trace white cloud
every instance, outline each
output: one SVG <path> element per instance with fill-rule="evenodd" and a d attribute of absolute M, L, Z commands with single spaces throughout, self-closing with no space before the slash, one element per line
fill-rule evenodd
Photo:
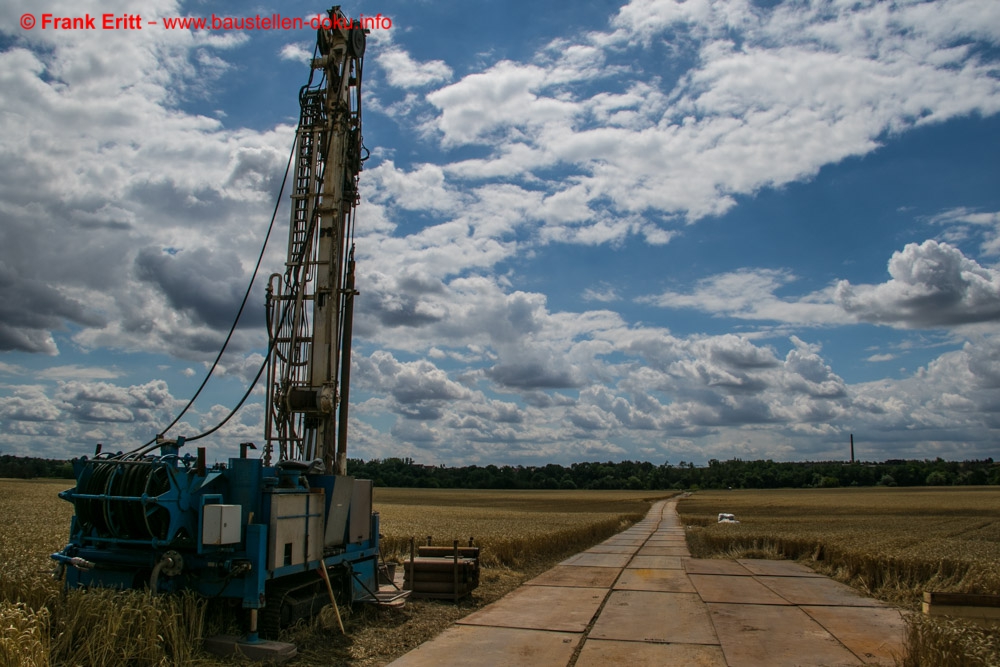
<path fill-rule="evenodd" d="M 217 56 L 247 39 L 245 35 L 147 29 L 140 38 L 125 31 L 55 33 L 36 29 L 19 35 L 19 45 L 0 53 L 0 84 L 5 90 L 0 106 L 4 121 L 0 150 L 7 157 L 0 168 L 0 204 L 6 235 L 0 259 L 0 321 L 0 348 L 58 353 L 52 333 L 73 325 L 79 344 L 125 349 L 180 352 L 198 356 L 217 343 L 214 316 L 192 304 L 177 311 L 164 273 L 148 262 L 164 249 L 181 249 L 190 258 L 215 247 L 229 247 L 230 285 L 245 280 L 241 257 L 250 256 L 260 240 L 246 230 L 247 218 L 264 218 L 287 153 L 292 128 L 280 126 L 269 132 L 224 129 L 218 120 L 177 110 L 178 98 L 201 95 L 229 66 Z M 214 280 L 199 287 L 219 307 L 237 292 Z M 180 13 L 176 3 L 162 0 L 147 6 L 142 14 L 149 18 Z M 56 5 L 45 9 L 75 15 L 88 11 L 88 4 Z M 33 8 L 17 1 L 2 11 L 16 16 Z M 114 2 L 90 14 L 131 9 Z M 198 281 L 198 271 L 185 278 L 174 273 L 174 279 Z M 171 261 L 152 262 L 165 271 Z M 19 300 L 32 300 L 30 308 Z"/>
<path fill-rule="evenodd" d="M 768 269 L 743 269 L 738 271 L 724 273 L 700 280 L 692 292 L 686 293 L 667 291 L 655 296 L 642 297 L 640 301 L 664 307 L 677 308 L 693 308 L 716 315 L 755 320 L 769 320 L 802 324 L 825 324 L 842 323 L 844 318 L 842 310 L 832 303 L 830 290 L 824 290 L 796 298 L 778 298 L 774 292 L 794 282 L 796 277 L 787 271 Z"/>
<path fill-rule="evenodd" d="M 290 43 L 283 46 L 279 52 L 279 57 L 285 60 L 292 60 L 304 63 L 309 63 L 313 57 L 314 49 L 307 41 L 302 43 Z"/>
<path fill-rule="evenodd" d="M 716 315 L 750 320 L 775 321 L 805 325 L 843 325 L 860 321 L 906 328 L 954 328 L 972 324 L 996 322 L 1000 317 L 1000 270 L 982 266 L 951 245 L 928 239 L 921 244 L 911 243 L 893 254 L 888 263 L 889 281 L 874 285 L 855 285 L 846 280 L 838 281 L 831 287 L 801 296 L 779 298 L 774 292 L 794 283 L 795 277 L 787 271 L 768 269 L 744 269 L 700 279 L 691 292 L 666 291 L 658 295 L 641 297 L 638 301 L 668 308 L 691 308 Z"/>
<path fill-rule="evenodd" d="M 995 256 L 1000 255 L 1000 211 L 993 212 L 973 210 L 966 207 L 957 207 L 942 212 L 930 218 L 929 222 L 947 227 L 942 240 L 953 243 L 959 243 L 974 235 L 981 237 L 980 249 L 984 256 Z"/>
<path fill-rule="evenodd" d="M 618 301 L 621 297 L 618 291 L 613 285 L 602 282 L 599 286 L 586 288 L 582 295 L 583 299 L 587 301 L 595 301 L 607 303 Z"/>
<path fill-rule="evenodd" d="M 675 334 L 654 325 L 634 323 L 606 307 L 631 295 L 603 284 L 574 288 L 602 309 L 568 312 L 500 264 L 530 261 L 541 244 L 616 245 L 634 237 L 652 246 L 672 241 L 679 225 L 726 212 L 743 196 L 810 178 L 826 165 L 872 152 L 880 143 L 917 126 L 1000 109 L 995 59 L 999 4 L 986 0 L 943 0 L 933 3 L 788 3 L 767 9 L 747 0 L 637 0 L 622 8 L 605 31 L 555 40 L 518 60 L 500 60 L 460 76 L 444 61 L 418 62 L 384 31 L 374 56 L 387 81 L 365 111 L 384 113 L 414 138 L 413 152 L 382 150 L 366 166 L 358 229 L 361 302 L 357 313 L 356 384 L 361 399 L 351 419 L 352 455 L 413 457 L 430 462 L 521 462 L 665 455 L 702 459 L 742 452 L 777 458 L 809 458 L 851 429 L 883 442 L 910 438 L 905 450 L 919 457 L 941 446 L 987 452 L 996 438 L 1000 356 L 993 326 L 1000 308 L 999 273 L 942 242 L 913 243 L 892 257 L 886 283 L 848 284 L 802 294 L 791 270 L 744 268 L 645 298 L 648 304 L 786 325 L 829 325 L 858 320 L 908 328 L 959 328 L 967 339 L 903 379 L 854 384 L 844 381 L 817 343 L 788 326 L 740 335 Z M 294 130 L 282 124 L 263 131 L 234 128 L 183 108 L 199 95 L 216 107 L 213 84 L 234 71 L 225 56 L 247 36 L 161 32 L 99 40 L 35 31 L 1 53 L 0 217 L 0 349 L 56 354 L 59 346 L 163 353 L 200 363 L 217 351 L 262 240 L 249 219 L 266 218 Z M 180 405 L 162 380 L 121 387 L 113 374 L 75 358 L 37 374 L 33 381 L 62 380 L 61 385 L 2 386 L 0 447 L 59 455 L 91 449 L 94 439 L 140 444 L 166 423 Z M 244 379 L 257 368 L 262 329 L 247 321 L 220 372 Z M 984 254 L 1000 248 L 996 212 L 955 208 L 934 223 L 980 230 Z M 221 450 L 260 436 L 261 409 L 254 403 L 220 433 Z M 217 404 L 192 414 L 177 430 L 194 434 L 229 411 Z M 17 1 L 0 9 L 3 26 L 34 8 Z M 47 10 L 98 13 L 93 5 L 57 0 Z M 278 53 L 281 59 L 308 59 L 307 46 L 287 43 Z M 175 1 L 154 0 L 149 16 L 179 13 Z M 0 371 L 19 381 L 30 364 L 0 363 Z M 100 12 L 131 9 L 114 0 Z M 282 250 L 275 249 L 269 265 L 280 267 Z M 665 49 L 674 59 L 652 63 Z"/>
<path fill-rule="evenodd" d="M 437 84 L 450 80 L 453 73 L 451 68 L 441 60 L 435 60 L 421 63 L 414 60 L 408 52 L 396 46 L 389 46 L 378 51 L 375 59 L 385 72 L 390 85 L 405 89 L 425 87 L 433 84 Z"/>
<path fill-rule="evenodd" d="M 981 322 L 993 322 L 1000 319 L 1000 271 L 982 266 L 965 256 L 956 247 L 929 239 L 921 244 L 907 244 L 904 249 L 893 254 L 888 267 L 891 278 L 888 282 L 877 285 L 853 285 L 846 281 L 838 282 L 833 298 L 839 306 L 859 320 L 908 328 L 950 327 Z"/>
<path fill-rule="evenodd" d="M 17 422 L 56 421 L 62 414 L 58 406 L 38 387 L 25 386 L 17 389 L 13 396 L 0 398 L 0 419 Z"/>
<path fill-rule="evenodd" d="M 480 142 L 488 143 L 496 131 L 503 141 L 510 137 L 508 131 L 524 130 L 541 126 L 549 122 L 567 122 L 577 108 L 574 104 L 536 94 L 545 82 L 547 72 L 541 67 L 502 61 L 484 72 L 471 74 L 455 83 L 428 94 L 427 100 L 441 111 L 440 116 L 433 123 L 442 133 L 445 145 Z"/>
<path fill-rule="evenodd" d="M 693 221 L 723 214 L 735 205 L 736 197 L 814 177 L 821 167 L 876 150 L 885 135 L 971 113 L 992 114 L 1000 110 L 1000 88 L 991 61 L 969 48 L 951 48 L 959 39 L 996 42 L 998 30 L 970 20 L 977 10 L 993 15 L 982 3 L 944 0 L 934 3 L 933 15 L 921 6 L 822 2 L 762 8 L 743 0 L 637 0 L 623 7 L 611 22 L 612 32 L 590 33 L 577 40 L 557 39 L 525 63 L 504 60 L 427 95 L 437 115 L 420 117 L 419 128 L 436 130 L 445 149 L 465 144 L 490 147 L 492 154 L 443 165 L 445 173 L 460 178 L 512 177 L 543 184 L 550 197 L 572 188 L 578 199 L 574 217 L 593 229 L 581 230 L 559 225 L 545 240 L 578 243 L 618 243 L 624 235 L 641 233 L 639 227 L 610 226 L 606 220 L 655 211 Z M 694 67 L 674 81 L 641 70 L 627 55 L 648 50 L 662 40 L 695 59 Z M 603 75 L 611 88 L 595 92 L 582 85 Z M 661 231 L 644 235 L 651 244 L 669 241 Z M 554 165 L 569 175 L 549 176 Z"/>

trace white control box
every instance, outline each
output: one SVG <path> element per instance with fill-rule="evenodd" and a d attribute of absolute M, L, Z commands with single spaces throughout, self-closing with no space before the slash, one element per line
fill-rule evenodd
<path fill-rule="evenodd" d="M 203 507 L 203 517 L 202 543 L 206 545 L 219 545 L 236 544 L 241 541 L 242 515 L 242 505 L 210 504 Z"/>

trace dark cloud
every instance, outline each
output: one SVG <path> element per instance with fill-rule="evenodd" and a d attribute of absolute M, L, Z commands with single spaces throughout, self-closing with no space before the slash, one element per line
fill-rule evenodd
<path fill-rule="evenodd" d="M 578 369 L 569 365 L 564 359 L 552 358 L 551 359 L 521 360 L 496 365 L 486 371 L 486 375 L 501 386 L 510 388 L 531 390 L 576 388 L 582 386 L 584 381 Z"/>
<path fill-rule="evenodd" d="M 82 303 L 63 295 L 60 291 L 40 280 L 24 277 L 0 260 L 0 350 L 15 350 L 56 354 L 57 350 L 50 334 L 52 330 L 64 329 L 66 322 L 99 327 L 104 321 L 95 313 L 88 311 Z"/>
<path fill-rule="evenodd" d="M 359 333 L 371 329 L 373 325 L 363 322 L 369 317 L 374 317 L 383 327 L 396 327 L 415 328 L 426 327 L 442 320 L 441 312 L 430 303 L 445 292 L 445 288 L 441 280 L 409 273 L 397 278 L 390 278 L 377 273 L 369 274 L 370 280 L 363 285 L 363 297 L 357 301 L 356 308 L 362 321 L 359 325 Z"/>
<path fill-rule="evenodd" d="M 144 181 L 131 184 L 124 196 L 131 201 L 140 202 L 143 208 L 157 212 L 157 217 L 185 227 L 218 221 L 221 213 L 229 209 L 232 205 L 218 188 L 204 185 L 193 187 L 179 184 L 171 178 L 161 178 L 157 180 Z"/>
<path fill-rule="evenodd" d="M 757 369 L 772 368 L 779 365 L 780 361 L 776 358 L 773 351 L 769 348 L 755 345 L 749 340 L 735 336 L 719 337 L 731 343 L 727 346 L 719 345 L 711 349 L 710 357 L 713 361 L 734 369 Z"/>
<path fill-rule="evenodd" d="M 202 247 L 174 252 L 167 252 L 161 249 L 146 247 L 138 253 L 135 262 L 137 276 L 142 280 L 154 285 L 163 293 L 174 308 L 189 313 L 197 323 L 203 323 L 215 329 L 228 329 L 231 325 L 245 291 L 248 279 L 236 254 L 231 251 L 210 249 Z"/>

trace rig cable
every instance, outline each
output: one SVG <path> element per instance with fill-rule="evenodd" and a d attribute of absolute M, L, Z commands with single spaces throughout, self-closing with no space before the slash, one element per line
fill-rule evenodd
<path fill-rule="evenodd" d="M 268 328 L 269 340 L 268 347 L 263 361 L 256 374 L 246 391 L 234 408 L 217 424 L 211 428 L 195 436 L 184 438 L 188 442 L 197 440 L 216 432 L 230 420 L 242 407 L 253 391 L 271 360 L 271 355 L 276 342 L 271 336 L 270 324 Z M 260 266 L 269 237 L 273 228 L 292 162 L 295 156 L 299 142 L 298 127 L 296 133 L 289 156 L 278 197 L 265 240 L 254 273 L 251 284 L 255 279 Z M 282 308 L 278 329 L 279 331 L 288 319 L 290 304 L 286 302 Z M 308 81 L 300 90 L 300 102 L 308 89 L 312 86 L 315 69 L 311 69 Z M 314 211 L 310 219 L 307 236 L 311 239 L 318 217 L 318 212 Z M 305 258 L 306 244 L 300 249 L 296 268 Z M 249 295 L 249 286 L 240 310 L 241 313 Z M 197 393 L 185 408 L 185 412 L 197 397 Z M 317 56 L 319 45 L 314 46 L 314 58 Z M 216 360 L 216 365 L 221 357 L 221 350 Z M 230 337 L 235 329 L 236 322 L 230 332 Z M 174 423 L 181 418 L 179 414 Z"/>
<path fill-rule="evenodd" d="M 292 150 L 286 163 L 286 167 L 268 229 L 264 240 L 252 275 L 239 308 L 236 314 L 232 325 L 222 346 L 200 385 L 189 401 L 168 426 L 161 431 L 161 435 L 166 433 L 175 426 L 192 406 L 203 390 L 217 367 L 233 336 L 246 305 L 257 277 L 279 209 L 295 149 L 293 144 Z M 141 447 L 131 453 L 138 453 L 146 450 L 156 443 L 156 436 Z M 250 390 L 256 384 L 256 379 Z M 257 378 L 261 375 L 258 371 Z"/>

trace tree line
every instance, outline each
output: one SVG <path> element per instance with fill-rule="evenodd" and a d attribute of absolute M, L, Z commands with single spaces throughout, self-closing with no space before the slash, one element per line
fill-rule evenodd
<path fill-rule="evenodd" d="M 707 489 L 827 488 L 853 486 L 903 486 L 1000 485 L 1000 465 L 991 458 L 959 462 L 936 460 L 890 460 L 880 463 L 746 461 L 739 459 L 724 461 L 711 459 L 705 467 L 686 462 L 657 464 L 635 461 L 574 463 L 570 465 L 519 466 L 497 465 L 452 467 L 420 465 L 408 457 L 369 460 L 353 459 L 348 460 L 348 472 L 358 478 L 370 479 L 379 487 L 520 489 L 628 489 L 632 490 Z M 69 461 L 0 455 L 0 477 L 27 479 L 42 477 L 73 479 L 72 465 Z"/>
<path fill-rule="evenodd" d="M 574 463 L 568 466 L 553 464 L 542 466 L 475 466 L 453 467 L 420 465 L 407 457 L 368 460 L 349 460 L 348 470 L 354 476 L 373 480 L 375 486 L 400 487 L 517 489 L 630 489 L 635 490 L 704 489 L 828 488 L 846 486 L 927 486 L 1000 484 L 1000 465 L 990 459 L 956 462 L 942 460 L 894 460 L 878 463 L 744 461 L 740 459 L 725 461 L 711 459 L 705 467 L 682 461 L 675 465 L 666 462 L 660 465 L 638 461 Z"/>
<path fill-rule="evenodd" d="M 72 464 L 64 460 L 53 460 L 30 457 L 19 457 L 11 455 L 0 455 L 0 477 L 17 479 L 52 478 L 74 479 Z"/>

